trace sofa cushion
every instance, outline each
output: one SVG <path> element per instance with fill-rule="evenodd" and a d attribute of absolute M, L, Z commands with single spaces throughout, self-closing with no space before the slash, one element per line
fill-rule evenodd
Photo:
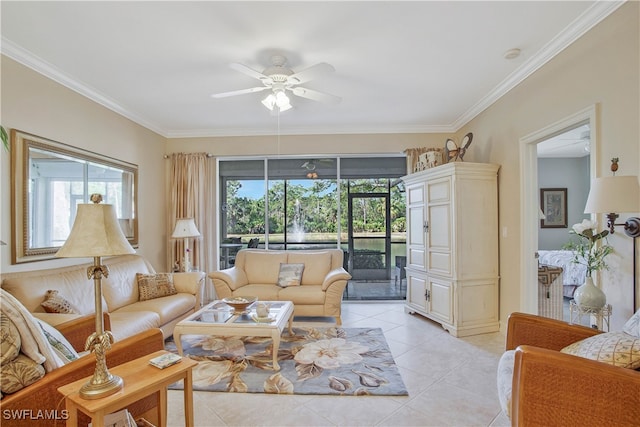
<path fill-rule="evenodd" d="M 287 254 L 283 252 L 265 252 L 244 251 L 244 265 L 239 268 L 244 268 L 249 284 L 263 283 L 276 285 L 278 279 L 280 263 L 287 263 Z"/>
<path fill-rule="evenodd" d="M 42 320 L 51 325 L 55 327 L 60 324 L 81 318 L 84 315 L 76 314 L 67 314 L 49 313 L 43 312 L 41 313 L 33 313 L 33 316 L 38 319 Z"/>
<path fill-rule="evenodd" d="M 6 364 L 1 367 L 0 376 L 0 388 L 3 394 L 8 394 L 16 392 L 34 383 L 46 375 L 44 367 L 23 354 L 19 354 L 17 358 Z"/>
<path fill-rule="evenodd" d="M 304 268 L 304 264 L 300 263 L 281 263 L 279 273 L 277 285 L 281 287 L 295 286 L 299 286 L 301 284 L 301 280 Z"/>
<path fill-rule="evenodd" d="M 109 277 L 102 280 L 102 288 L 104 297 L 110 311 L 114 311 L 124 306 L 137 302 L 139 299 L 138 285 L 136 279 L 136 273 L 149 274 L 154 273 L 143 257 L 136 255 L 130 255 L 107 260 L 105 263 L 109 268 Z"/>
<path fill-rule="evenodd" d="M 30 272 L 22 276 L 6 278 L 2 283 L 2 288 L 12 294 L 25 306 L 28 311 L 35 313 L 45 311 L 41 305 L 48 290 L 58 290 L 80 314 L 85 315 L 95 313 L 94 286 L 93 280 L 88 280 L 85 268 L 78 268 L 74 266 L 72 270 L 68 268 Z M 108 308 L 103 298 L 103 310 L 108 312 Z"/>
<path fill-rule="evenodd" d="M 284 300 L 293 302 L 296 305 L 311 305 L 309 304 L 322 305 L 325 303 L 326 292 L 323 291 L 321 285 L 305 285 L 307 286 L 280 288 L 277 300 Z"/>
<path fill-rule="evenodd" d="M 138 311 L 145 312 L 147 311 L 156 313 L 159 318 L 159 322 L 158 327 L 167 323 L 194 309 L 195 300 L 195 296 L 190 294 L 181 293 L 173 295 L 137 302 L 121 308 L 111 313 L 138 312 Z"/>
<path fill-rule="evenodd" d="M 278 293 L 282 288 L 277 285 L 273 284 L 261 283 L 251 284 L 243 286 L 233 291 L 233 296 L 257 297 L 258 299 L 263 301 L 278 300 Z"/>
<path fill-rule="evenodd" d="M 173 283 L 173 275 L 169 273 L 143 274 L 137 273 L 136 277 L 139 293 L 139 301 L 143 301 L 176 294 L 178 293 Z"/>
<path fill-rule="evenodd" d="M 301 284 L 304 285 L 321 285 L 331 269 L 331 253 L 324 251 L 307 252 L 299 251 L 301 252 L 292 251 L 289 252 L 288 261 L 290 263 L 299 263 L 304 264 L 304 269 Z"/>
<path fill-rule="evenodd" d="M 0 365 L 3 365 L 15 359 L 20 352 L 21 342 L 19 331 L 11 319 L 2 313 L 0 313 Z"/>
<path fill-rule="evenodd" d="M 609 332 L 600 334 L 590 337 L 569 345 L 561 350 L 561 352 L 625 368 L 636 369 L 640 368 L 640 338 L 635 337 L 624 332 Z"/>
<path fill-rule="evenodd" d="M 110 313 L 111 331 L 116 341 L 119 341 L 152 328 L 158 328 L 161 326 L 159 313 L 151 311 L 142 311 L 128 312 L 121 309 L 117 311 Z"/>
<path fill-rule="evenodd" d="M 47 313 L 74 314 L 78 314 L 78 312 L 68 300 L 62 296 L 58 290 L 48 290 L 45 294 L 45 298 L 41 305 Z"/>

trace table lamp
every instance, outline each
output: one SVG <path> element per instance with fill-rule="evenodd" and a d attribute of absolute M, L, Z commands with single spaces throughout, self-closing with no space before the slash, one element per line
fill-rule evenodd
<path fill-rule="evenodd" d="M 189 238 L 199 237 L 200 235 L 193 218 L 179 218 L 177 221 L 171 237 L 174 238 L 184 238 L 184 256 L 181 265 L 181 271 L 186 272 L 192 271 L 191 270 L 189 255 Z"/>
<path fill-rule="evenodd" d="M 85 344 L 85 350 L 90 350 L 95 353 L 96 365 L 93 377 L 80 388 L 80 396 L 86 399 L 98 399 L 112 394 L 123 388 L 123 382 L 120 377 L 110 374 L 107 368 L 105 354 L 111 347 L 113 337 L 110 331 L 104 331 L 102 305 L 101 278 L 108 277 L 109 271 L 107 266 L 101 264 L 101 257 L 131 254 L 136 252 L 126 239 L 119 225 L 113 205 L 105 204 L 99 204 L 102 200 L 102 196 L 98 194 L 92 194 L 90 199 L 94 204 L 80 204 L 69 236 L 64 244 L 56 254 L 56 257 L 76 258 L 93 257 L 94 261 L 93 266 L 88 267 L 87 272 L 88 279 L 94 279 L 95 314 L 96 331 L 89 336 Z"/>

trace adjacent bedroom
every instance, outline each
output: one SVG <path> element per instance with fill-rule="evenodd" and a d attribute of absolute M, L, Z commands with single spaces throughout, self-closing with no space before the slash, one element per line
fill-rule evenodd
<path fill-rule="evenodd" d="M 586 269 L 583 265 L 572 262 L 574 258 L 573 252 L 564 248 L 571 238 L 569 232 L 574 224 L 591 217 L 583 212 L 590 188 L 590 128 L 588 123 L 584 123 L 537 144 L 538 168 L 538 184 L 540 195 L 540 222 L 538 232 L 538 240 L 539 314 L 549 317 L 570 321 L 569 305 L 575 289 L 585 281 Z"/>

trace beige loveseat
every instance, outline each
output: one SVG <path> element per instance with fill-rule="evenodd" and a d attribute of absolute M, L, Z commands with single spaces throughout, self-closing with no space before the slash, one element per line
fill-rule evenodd
<path fill-rule="evenodd" d="M 254 296 L 266 301 L 292 301 L 294 305 L 294 316 L 328 316 L 335 317 L 338 325 L 341 325 L 341 306 L 342 296 L 348 281 L 351 277 L 343 267 L 343 251 L 339 249 L 332 249 L 308 251 L 281 251 L 257 249 L 243 249 L 237 253 L 234 267 L 227 269 L 209 273 L 214 285 L 217 297 L 221 299 L 234 296 Z M 295 286 L 278 286 L 281 264 L 304 264 L 300 285 Z"/>
<path fill-rule="evenodd" d="M 148 261 L 137 255 L 128 255 L 103 260 L 109 269 L 109 276 L 102 279 L 103 310 L 109 313 L 113 335 L 116 340 L 121 340 L 148 329 L 160 328 L 165 338 L 172 335 L 175 324 L 201 307 L 201 298 L 205 275 L 201 272 L 172 274 L 176 294 L 141 301 L 136 273 L 148 275 L 156 273 Z M 2 274 L 2 288 L 12 294 L 35 316 L 54 326 L 95 312 L 94 283 L 87 278 L 87 269 L 92 263 L 67 267 Z M 51 313 L 46 312 L 42 305 L 48 290 L 57 290 L 59 296 L 69 303 L 75 313 L 71 314 Z"/>

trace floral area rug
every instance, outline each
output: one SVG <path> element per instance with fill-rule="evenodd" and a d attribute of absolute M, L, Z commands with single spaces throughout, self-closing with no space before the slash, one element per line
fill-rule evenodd
<path fill-rule="evenodd" d="M 288 394 L 354 395 L 409 395 L 380 328 L 293 328 L 294 335 L 290 336 L 286 328 L 282 335 L 278 356 L 281 371 L 271 370 L 272 356 L 272 339 L 259 337 L 226 337 L 195 335 L 183 335 L 182 342 L 185 356 L 199 362 L 193 371 L 194 390 L 206 391 Z M 164 343 L 167 351 L 178 352 L 171 338 Z M 170 389 L 182 389 L 182 382 L 171 385 Z"/>

